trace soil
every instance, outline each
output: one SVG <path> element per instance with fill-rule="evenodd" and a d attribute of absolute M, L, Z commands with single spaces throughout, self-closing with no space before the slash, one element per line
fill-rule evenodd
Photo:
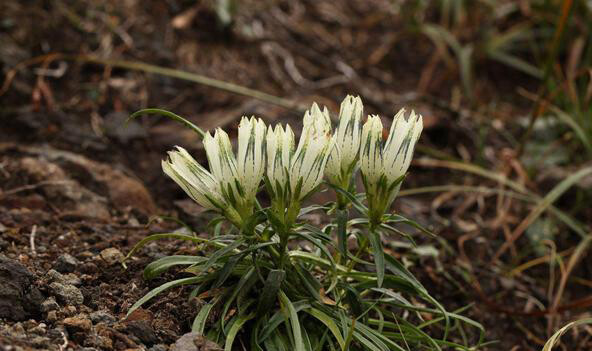
<path fill-rule="evenodd" d="M 107 1 L 3 1 L 0 5 L 0 67 L 6 78 L 0 94 L 0 350 L 167 350 L 177 342 L 176 350 L 215 350 L 188 333 L 198 307 L 187 299 L 188 292 L 181 287 L 162 294 L 124 320 L 129 307 L 152 288 L 184 273 L 173 272 L 152 281 L 142 280 L 142 270 L 150 261 L 168 254 L 199 254 L 194 247 L 169 240 L 148 245 L 122 266 L 119 261 L 140 240 L 151 233 L 180 230 L 175 223 L 150 219 L 159 213 L 181 218 L 199 231 L 205 231 L 201 209 L 190 201 L 160 170 L 160 161 L 174 145 L 183 145 L 203 161 L 203 152 L 196 136 L 178 124 L 151 116 L 122 125 L 130 113 L 145 107 L 160 107 L 182 114 L 207 131 L 219 126 L 234 130 L 239 116 L 256 114 L 270 123 L 298 120 L 295 111 L 216 89 L 160 75 L 70 60 L 50 53 L 76 54 L 139 61 L 194 72 L 284 97 L 298 105 L 315 100 L 335 111 L 346 93 L 361 94 L 368 112 L 389 115 L 404 104 L 418 109 L 425 117 L 424 145 L 468 161 L 481 157 L 468 151 L 486 143 L 483 163 L 502 172 L 510 162 L 507 140 L 493 129 L 480 141 L 480 116 L 467 109 L 468 101 L 450 102 L 461 83 L 443 66 L 437 66 L 433 74 L 441 76 L 424 86 L 421 98 L 416 90 L 434 47 L 426 40 L 403 34 L 404 20 L 392 14 L 391 1 L 342 1 L 320 2 L 246 1 L 233 16 L 231 26 L 222 26 L 212 1 Z M 495 215 L 495 198 L 473 198 L 457 193 L 445 198 L 424 195 L 402 198 L 396 209 L 432 228 L 442 240 L 421 239 L 421 243 L 441 250 L 440 256 L 413 255 L 413 270 L 449 311 L 472 304 L 464 313 L 485 325 L 487 340 L 499 340 L 482 350 L 538 350 L 548 335 L 549 318 L 533 312 L 535 304 L 546 301 L 546 270 L 513 279 L 499 275 L 488 263 L 503 240 L 503 225 L 489 226 Z M 511 117 L 527 111 L 524 103 L 505 96 L 506 86 L 533 86 L 527 78 L 493 65 L 476 84 L 475 93 L 480 102 L 502 101 L 502 107 L 494 113 L 497 123 L 512 133 L 517 129 Z M 470 185 L 480 181 L 445 169 L 417 166 L 406 188 L 439 184 L 445 176 Z M 514 227 L 528 212 L 528 207 L 513 202 L 504 221 Z M 565 303 L 587 296 L 583 290 L 569 285 Z M 565 308 L 553 325 L 572 318 L 580 308 Z M 589 340 L 572 341 L 570 350 L 589 350 Z M 566 236 L 559 249 L 572 247 L 575 242 Z M 583 268 L 576 273 L 583 279 L 590 279 L 590 271 Z M 473 238 L 489 238 L 489 245 Z"/>

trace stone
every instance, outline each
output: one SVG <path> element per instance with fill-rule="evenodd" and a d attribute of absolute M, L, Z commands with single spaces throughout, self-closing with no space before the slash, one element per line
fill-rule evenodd
<path fill-rule="evenodd" d="M 70 333 L 86 333 L 90 331 L 92 327 L 92 323 L 88 318 L 81 316 L 76 316 L 74 317 L 70 317 L 63 320 L 62 323 Z"/>
<path fill-rule="evenodd" d="M 116 248 L 109 248 L 102 250 L 100 253 L 100 257 L 109 265 L 113 265 L 118 263 L 122 261 L 124 257 L 124 255 Z"/>
<path fill-rule="evenodd" d="M 30 315 L 38 312 L 41 306 L 40 305 L 44 298 L 37 288 L 33 284 L 35 277 L 26 267 L 17 261 L 10 259 L 3 255 L 0 255 L 0 318 L 4 318 L 16 321 L 21 321 L 27 319 Z"/>
<path fill-rule="evenodd" d="M 127 323 L 127 329 L 128 333 L 135 335 L 141 342 L 147 345 L 151 345 L 155 343 L 159 340 L 154 330 L 150 324 L 145 320 L 135 320 Z"/>
<path fill-rule="evenodd" d="M 72 285 L 66 285 L 58 282 L 54 282 L 50 284 L 50 288 L 52 292 L 57 298 L 61 303 L 72 305 L 81 305 L 84 301 L 84 297 L 81 291 L 76 287 Z"/>
<path fill-rule="evenodd" d="M 66 315 L 71 316 L 75 315 L 77 312 L 77 311 L 76 307 L 72 305 L 68 305 L 63 309 L 66 314 Z"/>
<path fill-rule="evenodd" d="M 193 332 L 182 335 L 170 349 L 172 351 L 222 351 L 223 349 L 217 344 L 212 342 L 200 334 L 195 332 Z"/>
<path fill-rule="evenodd" d="M 57 321 L 57 311 L 50 311 L 47 313 L 46 320 L 49 322 L 53 322 Z"/>
<path fill-rule="evenodd" d="M 77 267 L 80 263 L 76 258 L 71 255 L 66 253 L 59 256 L 57 260 L 55 265 L 55 269 L 59 272 L 64 273 L 70 273 L 76 270 Z"/>
<path fill-rule="evenodd" d="M 41 310 L 42 312 L 46 312 L 58 310 L 60 306 L 59 305 L 56 301 L 54 297 L 50 297 L 44 301 L 41 305 Z"/>
<path fill-rule="evenodd" d="M 161 344 L 157 344 L 148 349 L 148 351 L 168 351 L 169 349 L 167 345 Z"/>
<path fill-rule="evenodd" d="M 48 346 L 51 342 L 51 341 L 48 337 L 40 336 L 36 336 L 34 337 L 29 339 L 29 341 L 31 344 L 37 348 L 41 348 L 41 349 Z"/>
<path fill-rule="evenodd" d="M 110 324 L 115 322 L 116 318 L 108 312 L 103 310 L 99 310 L 91 313 L 90 316 L 91 321 L 95 324 L 101 323 Z"/>
<path fill-rule="evenodd" d="M 50 282 L 56 282 L 68 285 L 71 285 L 78 286 L 82 284 L 81 280 L 76 274 L 72 273 L 63 274 L 53 269 L 52 269 L 47 272 L 47 275 Z"/>
<path fill-rule="evenodd" d="M 41 323 L 36 326 L 32 328 L 27 331 L 30 334 L 38 335 L 42 336 L 46 334 L 47 332 L 46 327 L 47 327 L 45 323 Z"/>

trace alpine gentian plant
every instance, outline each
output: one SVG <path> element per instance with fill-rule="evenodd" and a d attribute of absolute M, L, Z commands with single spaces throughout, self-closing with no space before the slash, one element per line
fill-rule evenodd
<path fill-rule="evenodd" d="M 382 215 L 388 210 L 399 190 L 410 164 L 415 146 L 423 128 L 422 116 L 412 111 L 409 118 L 405 120 L 405 110 L 401 109 L 394 117 L 388 138 L 384 143 L 383 138 L 383 127 L 379 116 L 370 116 L 362 129 L 362 146 L 360 152 L 360 159 L 362 179 L 365 188 L 368 202 L 370 223 L 374 226 L 380 224 Z"/>
<path fill-rule="evenodd" d="M 203 137 L 209 170 L 200 165 L 182 147 L 170 152 L 162 168 L 192 199 L 205 208 L 221 215 L 212 220 L 210 237 L 175 232 L 154 234 L 140 241 L 129 254 L 128 258 L 149 241 L 172 238 L 198 244 L 200 254 L 167 256 L 150 263 L 143 272 L 146 280 L 161 275 L 172 267 L 183 267 L 182 276 L 153 289 L 131 307 L 130 313 L 164 290 L 178 286 L 191 286 L 190 297 L 196 297 L 202 302 L 192 325 L 192 330 L 223 346 L 226 351 L 236 350 L 238 337 L 244 350 L 373 350 L 440 350 L 445 347 L 469 351 L 463 327 L 461 337 L 452 340 L 448 335 L 451 320 L 483 330 L 480 325 L 464 317 L 446 311 L 427 291 L 403 264 L 383 250 L 381 238 L 391 233 L 402 233 L 397 227 L 402 223 L 421 228 L 418 224 L 398 214 L 389 214 L 389 209 L 407 172 L 414 148 L 422 129 L 422 117 L 413 113 L 406 120 L 403 109 L 395 116 L 388 139 L 383 143 L 381 122 L 378 116 L 371 116 L 361 129 L 362 102 L 360 98 L 348 96 L 342 103 L 336 130 L 332 135 L 329 111 L 314 104 L 304 115 L 302 131 L 297 144 L 291 126 L 266 127 L 261 120 L 243 117 L 238 128 L 238 151 L 235 156 L 227 133 L 220 129 L 211 134 L 205 133 L 185 119 L 166 111 L 162 113 L 187 125 Z M 308 197 L 322 187 L 325 174 L 328 180 L 325 184 L 336 191 L 338 202 L 302 207 Z M 303 215 L 316 210 L 324 214 L 322 226 L 310 224 Z M 366 193 L 356 193 L 356 179 L 359 168 Z M 268 197 L 256 199 L 263 178 Z M 357 243 L 355 254 L 350 253 L 347 244 L 353 237 Z"/>

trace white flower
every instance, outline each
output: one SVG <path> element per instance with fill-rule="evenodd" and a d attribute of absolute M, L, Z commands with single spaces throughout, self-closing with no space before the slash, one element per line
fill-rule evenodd
<path fill-rule="evenodd" d="M 331 138 L 330 133 L 331 125 L 329 113 L 326 107 L 321 111 L 315 102 L 310 110 L 306 111 L 303 122 L 303 127 L 298 146 L 292 160 L 292 166 L 290 170 L 290 182 L 293 194 L 298 193 L 300 199 L 306 196 L 316 187 L 321 183 L 328 156 L 329 147 L 331 143 Z M 301 188 L 297 189 L 300 184 Z"/>
<path fill-rule="evenodd" d="M 339 124 L 333 136 L 335 144 L 328 159 L 325 171 L 330 183 L 344 187 L 347 187 L 357 162 L 359 153 L 361 135 L 360 122 L 362 116 L 363 106 L 361 99 L 359 97 L 347 96 L 343 101 L 341 105 L 339 117 Z"/>
<path fill-rule="evenodd" d="M 234 205 L 239 194 L 238 174 L 235 157 L 233 152 L 231 143 L 227 133 L 218 127 L 215 132 L 213 137 L 208 131 L 205 136 L 203 142 L 207 157 L 211 174 L 218 182 L 225 199 Z"/>
<path fill-rule="evenodd" d="M 364 181 L 368 184 L 367 187 L 375 186 L 378 182 L 384 171 L 382 159 L 383 149 L 382 132 L 383 128 L 380 117 L 376 115 L 370 115 L 363 126 L 360 153 L 360 166 Z"/>
<path fill-rule="evenodd" d="M 387 210 L 397 194 L 402 180 L 409 167 L 415 146 L 423 128 L 422 116 L 412 111 L 409 118 L 405 120 L 405 110 L 401 109 L 394 117 L 387 141 L 383 143 L 382 133 L 383 127 L 379 116 L 370 116 L 363 127 L 360 154 L 360 166 L 362 174 L 362 179 L 366 190 L 371 216 L 375 221 Z"/>
<path fill-rule="evenodd" d="M 280 125 L 276 125 L 275 130 L 270 126 L 268 127 L 266 140 L 267 144 L 267 177 L 273 193 L 279 196 L 284 194 L 289 187 L 289 170 L 291 166 L 291 158 L 294 151 L 294 133 L 288 124 L 285 129 Z"/>
<path fill-rule="evenodd" d="M 316 103 L 306 112 L 303 119 L 303 129 L 296 150 L 294 150 L 294 134 L 288 125 L 285 130 L 280 126 L 276 126 L 275 131 L 270 127 L 267 132 L 267 158 L 268 162 L 267 177 L 274 197 L 282 196 L 286 200 L 290 199 L 297 201 L 302 199 L 321 183 L 328 155 L 328 151 L 331 144 L 329 114 L 326 107 L 322 112 Z"/>
<path fill-rule="evenodd" d="M 227 204 L 220 190 L 219 182 L 204 168 L 184 149 L 180 147 L 176 147 L 177 150 L 168 152 L 169 160 L 163 160 L 162 165 L 163 171 L 170 177 L 195 201 L 202 206 L 208 209 L 218 210 L 227 206 Z"/>
<path fill-rule="evenodd" d="M 206 208 L 217 210 L 226 215 L 234 224 L 239 224 L 252 215 L 255 199 L 264 171 L 264 150 L 263 143 L 265 135 L 265 124 L 259 119 L 243 117 L 238 127 L 238 158 L 234 155 L 228 134 L 221 129 L 217 129 L 212 137 L 211 133 L 206 134 L 203 141 L 209 164 L 209 172 L 197 162 L 183 149 L 177 146 L 177 151 L 169 151 L 169 161 L 162 161 L 163 171 L 179 184 L 192 199 Z"/>
<path fill-rule="evenodd" d="M 261 119 L 249 118 L 243 117 L 239 125 L 238 136 L 238 149 L 237 172 L 240 182 L 244 190 L 244 197 L 248 199 L 253 199 L 257 193 L 264 172 L 265 166 L 264 149 L 263 144 L 265 136 L 266 127 Z"/>
<path fill-rule="evenodd" d="M 385 145 L 383 154 L 384 158 L 383 163 L 387 180 L 391 182 L 394 181 L 406 173 L 410 165 L 416 143 L 422 131 L 423 127 L 422 116 L 412 111 L 409 118 L 405 120 L 405 109 L 401 109 L 394 117 L 388 138 Z"/>

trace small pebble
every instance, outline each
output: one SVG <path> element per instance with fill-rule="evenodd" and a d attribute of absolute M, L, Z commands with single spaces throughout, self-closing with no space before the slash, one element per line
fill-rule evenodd
<path fill-rule="evenodd" d="M 77 310 L 75 306 L 69 305 L 64 308 L 64 311 L 69 315 L 73 315 L 77 313 Z"/>
<path fill-rule="evenodd" d="M 102 250 L 100 253 L 100 257 L 109 265 L 113 265 L 118 263 L 122 261 L 124 257 L 124 255 L 116 248 L 109 248 Z"/>
<path fill-rule="evenodd" d="M 80 316 L 70 317 L 63 320 L 62 323 L 67 329 L 71 333 L 82 332 L 86 332 L 90 331 L 92 327 L 92 323 L 88 318 Z"/>
<path fill-rule="evenodd" d="M 108 312 L 103 310 L 99 310 L 91 313 L 90 316 L 91 321 L 95 324 L 102 323 L 108 324 L 112 323 L 116 321 L 116 318 Z"/>
<path fill-rule="evenodd" d="M 55 265 L 55 269 L 60 272 L 63 273 L 70 273 L 74 271 L 77 267 L 79 265 L 79 261 L 71 255 L 69 254 L 63 254 L 59 256 Z"/>
<path fill-rule="evenodd" d="M 53 322 L 57 321 L 57 311 L 50 311 L 47 313 L 46 320 L 49 322 Z"/>
<path fill-rule="evenodd" d="M 61 302 L 65 304 L 78 305 L 82 304 L 84 301 L 84 297 L 80 290 L 76 287 L 72 285 L 67 285 L 56 282 L 50 283 L 50 288 L 52 292 L 57 298 Z"/>
<path fill-rule="evenodd" d="M 59 305 L 56 301 L 54 297 L 50 297 L 43 302 L 42 301 L 41 307 L 41 311 L 43 312 L 47 312 L 57 310 L 59 309 Z"/>

